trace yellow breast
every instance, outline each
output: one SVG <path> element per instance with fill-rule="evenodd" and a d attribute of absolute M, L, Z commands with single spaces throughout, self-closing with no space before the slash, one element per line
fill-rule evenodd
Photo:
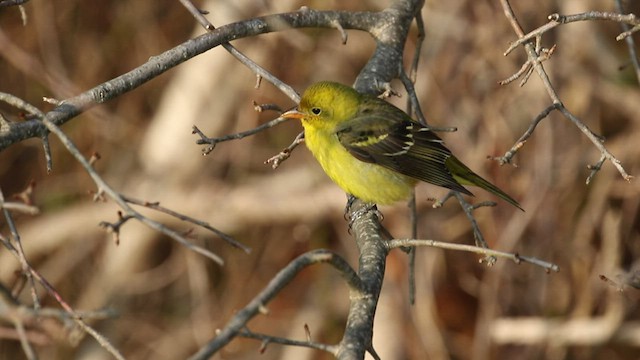
<path fill-rule="evenodd" d="M 324 129 L 313 128 L 303 121 L 305 129 L 305 142 L 307 146 L 329 177 L 346 192 L 353 195 L 366 202 L 381 204 L 389 204 L 409 198 L 412 190 L 417 181 L 414 179 L 385 168 L 378 165 L 361 161 L 352 156 L 340 143 L 336 135 Z"/>

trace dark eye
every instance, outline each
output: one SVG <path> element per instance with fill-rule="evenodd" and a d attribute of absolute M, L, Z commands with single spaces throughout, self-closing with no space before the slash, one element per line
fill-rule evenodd
<path fill-rule="evenodd" d="M 311 111 L 314 115 L 318 115 L 321 114 L 322 110 L 321 109 L 317 107 L 313 107 L 312 109 L 311 107 Z"/>

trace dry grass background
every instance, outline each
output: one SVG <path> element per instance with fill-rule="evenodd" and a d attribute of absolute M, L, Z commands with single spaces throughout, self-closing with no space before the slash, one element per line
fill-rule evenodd
<path fill-rule="evenodd" d="M 119 316 L 91 323 L 130 359 L 182 359 L 191 354 L 247 302 L 290 260 L 309 249 L 332 248 L 355 265 L 358 255 L 343 218 L 344 194 L 324 176 L 308 152 L 301 147 L 275 172 L 262 162 L 284 148 L 300 130 L 299 124 L 285 124 L 248 139 L 221 144 L 207 157 L 201 156 L 190 127 L 195 124 L 211 137 L 251 128 L 277 115 L 253 112 L 252 102 L 294 105 L 266 82 L 255 90 L 255 76 L 220 48 L 190 61 L 126 95 L 83 114 L 62 127 L 87 155 L 97 150 L 103 157 L 95 166 L 109 183 L 125 194 L 154 202 L 211 223 L 254 249 L 250 256 L 199 230 L 194 239 L 227 260 L 223 268 L 136 223 L 126 224 L 118 247 L 97 223 L 117 220 L 115 204 L 90 201 L 94 183 L 57 141 L 53 139 L 54 173 L 46 175 L 40 143 L 33 139 L 0 152 L 0 185 L 5 195 L 21 192 L 32 179 L 37 183 L 34 200 L 41 209 L 40 215 L 17 219 L 28 259 L 76 310 L 113 309 Z M 475 213 L 490 246 L 558 263 L 561 272 L 548 275 L 540 268 L 501 261 L 491 269 L 479 264 L 476 255 L 423 248 L 418 250 L 417 303 L 412 308 L 407 301 L 407 257 L 401 252 L 391 253 L 376 321 L 374 345 L 383 359 L 636 359 L 640 353 L 639 290 L 627 286 L 623 292 L 598 278 L 601 274 L 621 283 L 638 269 L 640 252 L 640 187 L 637 180 L 627 184 L 608 162 L 589 187 L 585 185 L 588 165 L 596 162 L 600 154 L 571 123 L 556 113 L 545 119 L 515 159 L 519 167 L 502 166 L 485 158 L 503 154 L 550 101 L 535 74 L 525 86 L 496 84 L 518 70 L 525 57 L 521 49 L 506 57 L 501 54 L 515 37 L 496 1 L 428 1 L 423 11 L 427 32 L 416 87 L 427 117 L 436 125 L 459 127 L 457 133 L 443 134 L 449 146 L 463 161 L 521 201 L 525 214 L 504 203 Z M 17 9 L 0 10 L 0 91 L 9 92 L 45 109 L 41 97 L 67 98 L 132 68 L 201 31 L 177 1 L 77 1 L 31 2 L 25 6 L 30 23 L 23 27 Z M 623 42 L 614 41 L 620 27 L 604 21 L 565 25 L 544 36 L 545 47 L 558 46 L 553 58 L 545 65 L 565 105 L 601 135 L 632 176 L 640 174 L 640 93 Z M 234 45 L 298 90 L 324 78 L 351 84 L 374 47 L 368 36 L 352 31 L 345 47 L 336 31 L 308 29 L 239 40 Z M 269 314 L 252 320 L 250 329 L 304 340 L 304 324 L 308 324 L 315 341 L 339 341 L 348 309 L 348 291 L 334 271 L 323 265 L 306 269 L 269 307 Z M 418 191 L 420 237 L 462 243 L 473 242 L 469 223 L 455 203 L 433 210 L 429 198 L 443 196 L 444 190 L 422 185 Z M 110 356 L 89 337 L 70 341 L 70 330 L 50 321 L 33 326 L 41 359 L 106 359 Z M 515 10 L 526 31 L 543 24 L 550 13 L 570 14 L 589 10 L 614 11 L 612 1 L 512 1 Z M 202 2 L 216 26 L 268 13 L 296 10 L 303 2 L 242 0 Z M 235 340 L 217 359 L 327 359 L 331 357 L 314 351 L 270 345 L 262 355 L 255 340 Z M 403 204 L 383 208 L 386 225 L 396 237 L 409 237 L 408 211 Z M 20 264 L 5 250 L 0 250 L 0 282 L 9 288 L 18 283 Z M 318 9 L 382 9 L 387 1 L 315 2 L 305 4 Z M 18 341 L 5 338 L 0 339 L 0 359 L 23 358 Z M 190 226 L 150 214 L 181 230 Z M 15 118 L 16 112 L 0 104 L 2 114 Z M 488 194 L 476 190 L 477 201 L 490 199 Z M 46 306 L 57 305 L 39 289 Z M 407 44 L 407 57 L 412 55 L 413 43 Z M 7 233 L 7 225 L 0 221 L 0 231 Z M 28 290 L 20 298 L 29 303 Z"/>

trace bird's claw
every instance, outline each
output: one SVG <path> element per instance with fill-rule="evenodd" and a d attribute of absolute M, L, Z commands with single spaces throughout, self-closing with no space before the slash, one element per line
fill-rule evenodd
<path fill-rule="evenodd" d="M 348 223 L 349 232 L 351 232 L 352 227 L 356 220 L 357 220 L 364 215 L 370 212 L 372 212 L 377 216 L 378 222 L 382 222 L 384 219 L 384 215 L 378 210 L 377 205 L 372 203 L 368 203 L 363 207 L 355 211 L 351 212 L 351 207 L 357 198 L 356 198 L 351 195 L 349 195 L 348 201 L 345 210 L 344 218 Z"/>

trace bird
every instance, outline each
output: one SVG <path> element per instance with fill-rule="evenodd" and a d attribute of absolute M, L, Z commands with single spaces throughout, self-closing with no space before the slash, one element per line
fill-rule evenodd
<path fill-rule="evenodd" d="M 282 114 L 283 119 L 300 119 L 304 130 L 304 141 L 327 175 L 344 191 L 368 203 L 386 205 L 410 198 L 414 187 L 421 181 L 473 196 L 463 185 L 474 185 L 490 192 L 523 211 L 517 201 L 496 186 L 475 173 L 454 156 L 441 139 L 429 127 L 414 120 L 401 109 L 375 96 L 360 93 L 351 87 L 337 82 L 322 81 L 311 85 L 303 92 L 298 107 Z"/>

